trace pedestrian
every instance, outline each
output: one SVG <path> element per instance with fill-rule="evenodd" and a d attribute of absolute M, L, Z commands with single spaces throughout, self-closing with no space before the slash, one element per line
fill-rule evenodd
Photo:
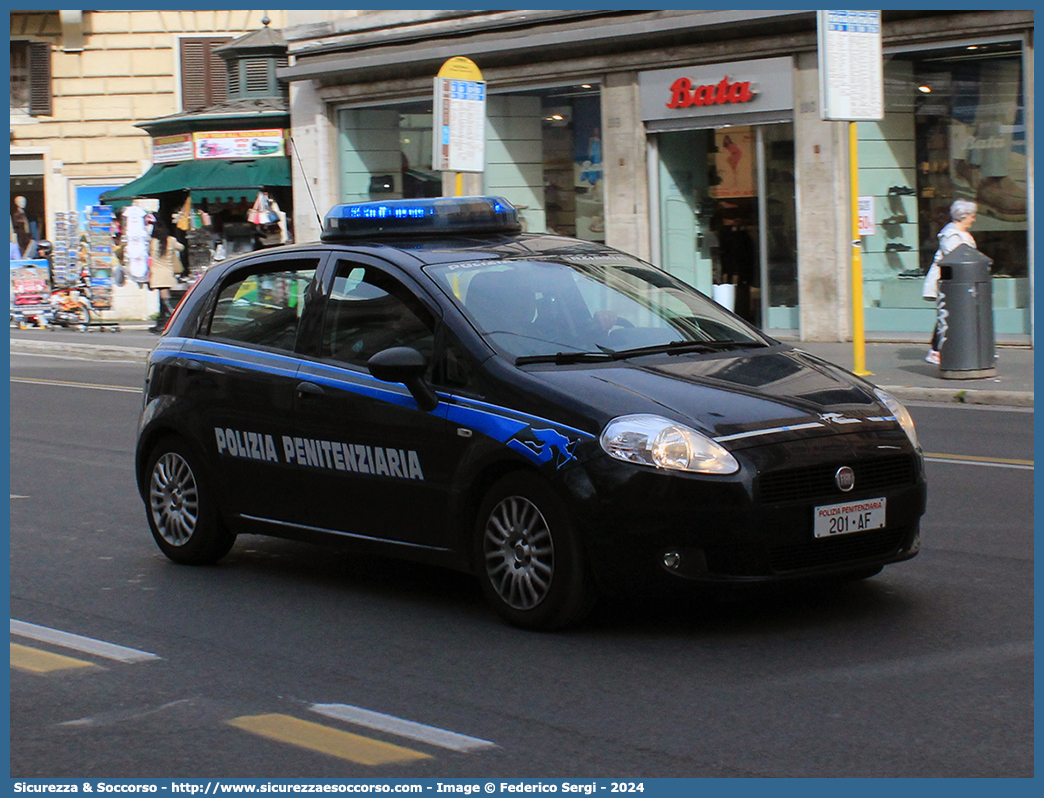
<path fill-rule="evenodd" d="M 150 288 L 159 291 L 159 313 L 155 324 L 149 331 L 161 334 L 172 311 L 170 304 L 170 291 L 177 283 L 176 275 L 182 272 L 183 268 L 179 254 L 185 247 L 172 235 L 168 226 L 162 221 L 157 219 L 154 226 L 150 243 L 150 255 L 149 282 Z"/>
<path fill-rule="evenodd" d="M 969 230 L 976 218 L 977 206 L 975 202 L 959 199 L 951 203 L 950 210 L 951 221 L 938 233 L 939 246 L 924 281 L 922 292 L 923 299 L 939 303 L 938 283 L 941 271 L 939 261 L 963 243 L 975 249 L 976 243 Z M 931 347 L 925 359 L 927 362 L 938 365 L 940 361 L 940 353 L 941 341 L 945 332 L 945 313 L 938 306 L 931 342 Z"/>

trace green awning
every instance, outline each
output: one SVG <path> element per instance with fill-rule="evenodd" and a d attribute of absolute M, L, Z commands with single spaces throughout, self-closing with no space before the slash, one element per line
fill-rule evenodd
<path fill-rule="evenodd" d="M 174 192 L 191 192 L 193 200 L 225 200 L 231 197 L 250 196 L 263 188 L 291 185 L 289 157 L 281 156 L 244 160 L 229 161 L 221 160 L 194 160 L 155 165 L 142 176 L 120 188 L 101 195 L 102 203 L 141 197 L 151 197 Z"/>

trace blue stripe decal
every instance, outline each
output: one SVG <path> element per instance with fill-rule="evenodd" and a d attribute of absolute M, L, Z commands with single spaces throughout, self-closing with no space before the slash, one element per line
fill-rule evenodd
<path fill-rule="evenodd" d="M 581 439 L 594 439 L 594 435 L 550 420 L 484 402 L 440 393 L 442 401 L 433 413 L 452 423 L 475 430 L 505 445 L 540 465 L 555 461 L 557 469 L 576 459 L 575 450 Z M 325 386 L 411 409 L 416 409 L 416 402 L 408 391 L 393 389 L 371 375 L 311 361 L 301 361 L 295 356 L 263 352 L 210 341 L 179 339 L 181 343 L 178 349 L 163 349 L 162 354 L 183 356 L 235 367 L 247 367 L 283 376 L 293 376 Z M 181 348 L 190 341 L 191 349 Z M 213 349 L 213 354 L 200 350 Z M 162 353 L 158 347 L 152 354 Z"/>

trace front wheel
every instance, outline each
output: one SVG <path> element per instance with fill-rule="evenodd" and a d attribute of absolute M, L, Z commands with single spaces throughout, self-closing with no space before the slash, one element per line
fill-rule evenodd
<path fill-rule="evenodd" d="M 147 511 L 150 528 L 157 545 L 169 559 L 182 564 L 207 564 L 219 560 L 230 550 L 235 541 L 235 535 L 226 528 L 217 511 L 214 495 L 195 456 L 181 439 L 168 437 L 160 441 L 153 450 L 147 465 L 148 482 Z"/>
<path fill-rule="evenodd" d="M 92 314 L 89 305 L 81 302 L 74 308 L 70 312 L 74 319 L 73 324 L 85 330 L 91 324 L 92 318 Z"/>
<path fill-rule="evenodd" d="M 561 501 L 543 480 L 530 473 L 516 473 L 504 477 L 491 488 L 479 510 L 476 527 L 476 541 L 479 578 L 489 604 L 508 622 L 519 627 L 537 630 L 551 630 L 579 622 L 591 609 L 593 600 L 576 531 Z"/>

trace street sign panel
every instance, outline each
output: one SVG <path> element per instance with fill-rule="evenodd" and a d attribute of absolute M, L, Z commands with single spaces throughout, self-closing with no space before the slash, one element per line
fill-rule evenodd
<path fill-rule="evenodd" d="M 850 121 L 880 121 L 884 116 L 883 63 L 881 36 L 881 11 L 819 10 L 818 15 L 818 40 L 820 101 L 821 117 L 825 120 Z"/>
<path fill-rule="evenodd" d="M 463 70 L 459 65 L 449 69 L 456 62 L 468 59 L 451 59 L 434 82 L 434 93 L 433 168 L 437 171 L 468 172 L 484 172 L 486 85 L 477 69 Z"/>

